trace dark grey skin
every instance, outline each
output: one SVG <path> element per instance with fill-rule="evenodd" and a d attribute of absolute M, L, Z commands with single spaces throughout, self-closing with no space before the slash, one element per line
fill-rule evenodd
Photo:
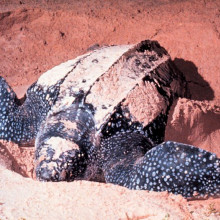
<path fill-rule="evenodd" d="M 166 50 L 156 42 L 147 40 L 135 45 L 105 47 L 95 50 L 55 68 L 42 75 L 37 82 L 28 89 L 24 103 L 20 105 L 16 95 L 2 77 L 0 77 L 0 138 L 20 144 L 35 142 L 36 151 L 35 156 L 37 178 L 42 181 L 70 181 L 81 179 L 107 182 L 127 187 L 131 189 L 162 191 L 166 191 L 181 195 L 187 198 L 202 197 L 207 195 L 214 196 L 220 196 L 220 159 L 213 153 L 188 145 L 169 141 L 163 143 L 169 109 L 175 98 L 186 95 L 186 83 L 183 75 L 172 62 Z M 132 98 L 137 94 L 144 94 L 140 97 L 143 101 L 138 103 L 138 99 Z"/>

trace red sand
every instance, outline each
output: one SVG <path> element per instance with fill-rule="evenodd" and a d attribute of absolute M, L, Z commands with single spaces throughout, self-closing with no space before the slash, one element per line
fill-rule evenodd
<path fill-rule="evenodd" d="M 84 53 L 88 47 L 97 44 L 103 45 L 136 43 L 145 39 L 151 39 L 158 40 L 168 51 L 176 64 L 184 73 L 189 84 L 191 99 L 179 99 L 172 107 L 166 132 L 166 139 L 192 144 L 216 153 L 220 156 L 220 62 L 220 1 L 196 0 L 192 1 L 164 0 L 109 1 L 91 0 L 80 1 L 60 0 L 35 1 L 2 0 L 0 6 L 0 75 L 6 78 L 19 97 L 23 96 L 27 88 L 45 71 L 60 63 Z M 0 170 L 0 219 L 133 219 L 219 219 L 220 213 L 220 199 L 211 199 L 199 201 L 186 201 L 180 196 L 175 196 L 164 193 L 150 193 L 142 191 L 130 191 L 121 187 L 84 181 L 71 183 L 42 183 L 23 177 L 33 177 L 33 157 L 34 151 L 32 147 L 19 147 L 13 143 L 0 142 Z"/>

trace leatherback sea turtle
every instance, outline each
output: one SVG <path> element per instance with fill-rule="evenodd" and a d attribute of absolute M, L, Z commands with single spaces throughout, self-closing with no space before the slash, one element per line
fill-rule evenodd
<path fill-rule="evenodd" d="M 72 181 L 76 179 L 81 179 L 103 181 L 120 185 L 133 189 L 160 191 L 167 191 L 188 197 L 220 194 L 220 159 L 214 154 L 195 147 L 170 141 L 163 142 L 168 113 L 173 101 L 176 97 L 185 95 L 186 83 L 183 74 L 179 71 L 171 60 L 166 50 L 155 41 L 146 40 L 136 45 L 112 46 L 105 46 L 87 53 L 53 68 L 42 75 L 27 91 L 25 101 L 21 104 L 12 90 L 1 76 L 0 81 L 0 138 L 21 144 L 35 141 L 36 176 L 41 181 Z"/>

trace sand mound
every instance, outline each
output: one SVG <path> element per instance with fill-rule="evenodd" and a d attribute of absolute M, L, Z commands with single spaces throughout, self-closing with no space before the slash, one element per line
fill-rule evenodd
<path fill-rule="evenodd" d="M 173 140 L 179 142 L 190 144 L 204 149 L 208 151 L 215 152 L 220 158 L 220 150 L 219 146 L 220 140 L 220 106 L 216 105 L 210 101 L 197 101 L 185 99 L 180 98 L 172 107 L 169 116 L 168 125 L 166 131 L 166 140 Z"/>

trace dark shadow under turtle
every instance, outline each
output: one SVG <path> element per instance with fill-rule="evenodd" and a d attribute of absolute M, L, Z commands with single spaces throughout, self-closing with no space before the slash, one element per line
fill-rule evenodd
<path fill-rule="evenodd" d="M 200 197 L 205 195 L 220 196 L 220 160 L 213 153 L 188 145 L 169 141 L 163 142 L 169 109 L 176 97 L 183 97 L 186 93 L 186 83 L 184 77 L 171 60 L 166 50 L 155 41 L 146 40 L 136 45 L 113 46 L 100 48 L 55 67 L 45 73 L 28 89 L 24 103 L 20 105 L 16 95 L 2 77 L 0 77 L 0 138 L 20 144 L 30 143 L 35 140 L 36 175 L 39 180 L 46 181 L 70 181 L 81 179 L 109 182 L 133 189 L 160 191 L 167 191 L 187 197 Z"/>

